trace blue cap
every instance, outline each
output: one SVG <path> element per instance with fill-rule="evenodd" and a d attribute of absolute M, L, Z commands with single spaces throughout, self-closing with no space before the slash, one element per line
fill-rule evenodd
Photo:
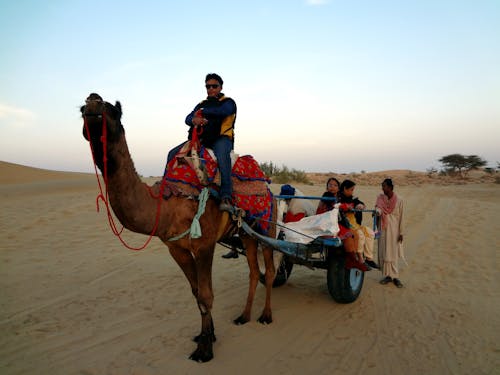
<path fill-rule="evenodd" d="M 286 185 L 282 185 L 281 188 L 280 195 L 286 195 L 293 196 L 295 193 L 295 188 L 288 184 L 284 184 Z"/>

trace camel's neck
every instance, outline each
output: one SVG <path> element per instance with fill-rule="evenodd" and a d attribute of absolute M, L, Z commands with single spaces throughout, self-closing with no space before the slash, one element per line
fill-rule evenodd
<path fill-rule="evenodd" d="M 145 234 L 150 234 L 154 228 L 158 201 L 152 197 L 146 184 L 142 182 L 136 171 L 127 146 L 125 136 L 122 134 L 118 142 L 111 144 L 108 143 L 107 156 L 107 188 L 109 196 L 109 200 L 114 213 L 123 226 L 132 231 Z M 104 170 L 101 170 L 104 177 Z"/>

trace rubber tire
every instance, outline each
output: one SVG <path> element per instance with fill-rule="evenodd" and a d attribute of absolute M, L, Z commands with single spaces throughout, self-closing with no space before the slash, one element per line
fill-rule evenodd
<path fill-rule="evenodd" d="M 293 268 L 293 263 L 289 261 L 288 256 L 283 254 L 283 257 L 278 268 L 272 287 L 274 288 L 279 287 L 285 284 L 289 278 Z M 259 281 L 265 286 L 265 274 L 260 271 Z"/>
<path fill-rule="evenodd" d="M 345 269 L 345 256 L 333 255 L 328 257 L 327 282 L 328 290 L 331 296 L 336 302 L 345 304 L 354 302 L 357 299 L 361 292 L 364 280 L 364 272 L 355 268 L 349 269 Z"/>

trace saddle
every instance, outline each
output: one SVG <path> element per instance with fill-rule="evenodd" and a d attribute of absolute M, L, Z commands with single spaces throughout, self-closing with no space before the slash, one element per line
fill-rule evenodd
<path fill-rule="evenodd" d="M 193 144 L 192 141 L 187 141 L 176 156 L 166 165 L 164 178 L 167 182 L 163 198 L 167 199 L 172 195 L 198 196 L 203 188 L 208 188 L 212 196 L 217 198 L 220 187 L 220 175 L 216 159 L 213 151 L 203 146 Z M 269 188 L 270 180 L 263 172 L 255 159 L 250 155 L 238 156 L 232 152 L 232 169 L 231 176 L 233 188 L 232 194 L 233 204 L 239 208 L 245 211 L 245 220 L 249 224 L 254 224 L 255 230 L 262 234 L 267 234 L 272 214 L 272 194 Z"/>

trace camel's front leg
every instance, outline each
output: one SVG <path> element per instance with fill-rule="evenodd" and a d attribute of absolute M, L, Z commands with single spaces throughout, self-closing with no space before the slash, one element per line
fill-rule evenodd
<path fill-rule="evenodd" d="M 190 359 L 201 362 L 206 362 L 213 358 L 213 353 L 212 344 L 216 339 L 214 331 L 214 327 L 210 311 L 212 307 L 213 299 L 211 280 L 211 270 L 213 254 L 213 248 L 205 257 L 209 256 L 209 263 L 205 266 L 199 264 L 203 262 L 199 259 L 195 260 L 190 252 L 183 248 L 177 247 L 169 243 L 169 249 L 172 256 L 178 264 L 186 276 L 191 286 L 192 292 L 197 301 L 198 307 L 200 309 L 202 324 L 201 333 L 193 338 L 198 345 L 196 350 L 190 355 Z M 208 278 L 207 274 L 208 269 Z"/>
<path fill-rule="evenodd" d="M 215 244 L 209 249 L 201 249 L 196 252 L 195 261 L 198 278 L 198 288 L 197 303 L 200 311 L 202 323 L 201 332 L 195 339 L 198 345 L 195 351 L 190 355 L 190 359 L 200 362 L 207 362 L 213 358 L 213 342 L 216 341 L 213 322 L 211 314 L 213 303 L 212 274 L 212 264 Z"/>

